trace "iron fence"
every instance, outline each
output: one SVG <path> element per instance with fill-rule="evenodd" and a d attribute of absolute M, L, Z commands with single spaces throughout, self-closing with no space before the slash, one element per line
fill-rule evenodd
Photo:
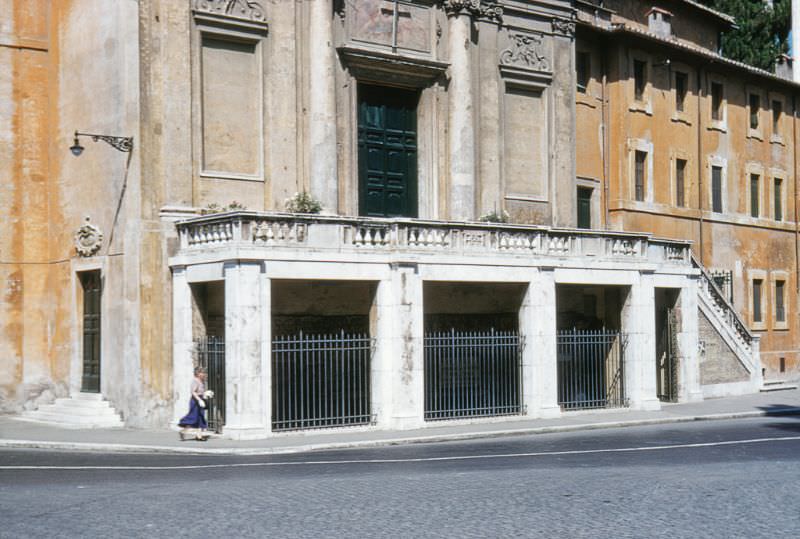
<path fill-rule="evenodd" d="M 336 334 L 307 335 L 302 332 L 295 335 L 276 337 L 272 343 L 272 430 L 279 431 L 348 426 L 367 424 L 372 421 L 370 396 L 370 376 L 371 360 L 375 341 L 366 334 L 350 334 L 343 332 Z"/>
<path fill-rule="evenodd" d="M 225 341 L 223 337 L 213 336 L 207 336 L 195 339 L 195 347 L 198 366 L 204 367 L 207 372 L 206 387 L 214 392 L 214 396 L 207 400 L 207 419 L 209 429 L 221 434 L 225 421 Z"/>
<path fill-rule="evenodd" d="M 624 384 L 624 351 L 626 340 L 625 334 L 611 330 L 573 330 L 558 331 L 557 342 L 558 400 L 560 406 L 566 410 L 622 407 L 627 405 Z"/>
<path fill-rule="evenodd" d="M 458 418 L 521 414 L 523 410 L 521 395 L 521 360 L 522 338 L 516 331 L 458 331 L 454 329 L 448 332 L 426 332 L 424 339 L 424 363 L 425 392 L 424 415 L 425 420 L 440 420 Z"/>

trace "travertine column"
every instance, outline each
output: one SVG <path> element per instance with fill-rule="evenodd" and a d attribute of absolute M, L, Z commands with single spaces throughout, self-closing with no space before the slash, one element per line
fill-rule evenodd
<path fill-rule="evenodd" d="M 466 220 L 475 218 L 476 175 L 475 118 L 472 85 L 472 74 L 470 56 L 471 15 L 467 9 L 458 7 L 463 3 L 453 2 L 454 6 L 448 9 L 449 31 L 449 40 L 450 80 L 448 89 L 449 99 L 449 168 L 450 174 L 449 215 L 452 220 Z"/>
<path fill-rule="evenodd" d="M 392 273 L 391 283 L 391 292 L 393 308 L 391 355 L 392 383 L 392 422 L 394 428 L 405 429 L 421 427 L 424 423 L 424 406 L 423 299 L 423 290 L 422 281 L 415 266 L 407 265 L 397 265 Z"/>
<path fill-rule="evenodd" d="M 225 291 L 225 366 L 226 372 L 225 435 L 235 439 L 249 439 L 266 437 L 270 429 L 265 407 L 266 393 L 262 348 L 263 309 L 269 309 L 269 305 L 262 305 L 265 295 L 262 286 L 261 272 L 262 264 L 258 262 L 229 262 L 224 265 Z"/>
<path fill-rule="evenodd" d="M 309 47 L 309 121 L 308 128 L 310 171 L 309 185 L 311 193 L 322 203 L 324 213 L 338 213 L 338 181 L 337 158 L 335 83 L 335 53 L 333 45 L 333 13 L 331 0 L 310 0 Z"/>
<path fill-rule="evenodd" d="M 627 336 L 627 345 L 624 350 L 624 375 L 626 395 L 632 408 L 637 409 L 655 410 L 660 409 L 660 403 L 657 397 L 655 334 L 655 305 L 653 273 L 640 273 L 630 289 L 622 310 L 622 330 Z"/>
<path fill-rule="evenodd" d="M 192 306 L 192 295 L 190 286 L 187 280 L 186 267 L 173 267 L 172 274 L 172 287 L 173 293 L 172 310 L 173 332 L 173 417 L 175 425 L 187 413 L 190 396 L 189 388 L 193 377 L 193 361 L 192 357 L 193 341 Z"/>
<path fill-rule="evenodd" d="M 551 269 L 538 269 L 529 284 L 520 318 L 521 329 L 526 338 L 523 350 L 523 399 L 530 417 L 556 417 L 560 415 L 557 390 L 557 334 L 556 311 L 556 287 L 554 273 Z"/>

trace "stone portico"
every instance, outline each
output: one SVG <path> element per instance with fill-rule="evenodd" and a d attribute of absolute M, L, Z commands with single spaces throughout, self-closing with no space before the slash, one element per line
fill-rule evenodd
<path fill-rule="evenodd" d="M 558 416 L 556 358 L 557 313 L 556 290 L 559 285 L 619 286 L 623 290 L 619 316 L 628 339 L 624 357 L 626 397 L 632 409 L 657 409 L 660 405 L 656 393 L 655 288 L 676 289 L 682 320 L 678 332 L 682 347 L 679 399 L 701 399 L 697 353 L 697 270 L 691 264 L 688 242 L 658 240 L 647 235 L 470 222 L 447 222 L 406 219 L 379 219 L 248 212 L 239 212 L 188 219 L 177 224 L 181 246 L 170 262 L 173 274 L 175 417 L 182 415 L 188 395 L 185 380 L 190 377 L 193 363 L 193 284 L 212 282 L 224 283 L 226 402 L 225 434 L 238 439 L 270 436 L 271 401 L 272 283 L 289 280 L 368 282 L 374 284 L 370 324 L 375 344 L 371 366 L 373 429 L 407 429 L 425 426 L 423 411 L 423 287 L 428 283 L 519 284 L 524 292 L 518 310 L 519 330 L 526 340 L 522 352 L 522 393 L 525 412 L 519 418 Z"/>

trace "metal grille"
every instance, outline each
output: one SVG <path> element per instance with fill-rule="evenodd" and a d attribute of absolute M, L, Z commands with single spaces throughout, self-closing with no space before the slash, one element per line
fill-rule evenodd
<path fill-rule="evenodd" d="M 372 421 L 370 397 L 370 372 L 374 341 L 366 334 L 348 334 L 343 331 L 339 334 L 321 335 L 308 335 L 301 332 L 295 335 L 277 337 L 272 344 L 272 429 L 277 431 L 349 426 L 367 424 Z"/>
<path fill-rule="evenodd" d="M 658 397 L 661 401 L 668 402 L 676 402 L 678 397 L 678 355 L 677 326 L 677 317 L 675 309 L 669 308 L 666 312 L 666 322 L 663 329 L 662 338 L 664 345 L 664 349 L 661 353 L 658 364 Z"/>
<path fill-rule="evenodd" d="M 206 387 L 214 392 L 214 396 L 208 400 L 207 419 L 209 429 L 221 434 L 225 419 L 225 341 L 223 337 L 215 336 L 207 336 L 195 339 L 195 346 L 197 353 L 197 365 L 206 368 L 207 376 Z"/>
<path fill-rule="evenodd" d="M 425 420 L 436 420 L 482 416 L 493 416 L 519 414 L 523 412 L 521 401 L 521 358 L 522 338 L 516 331 L 504 331 L 468 332 L 452 330 L 448 332 L 427 332 L 424 338 Z"/>
<path fill-rule="evenodd" d="M 558 376 L 558 400 L 561 407 L 566 410 L 621 407 L 627 405 L 624 388 L 624 368 L 623 353 L 627 336 L 617 331 L 605 330 L 569 330 L 559 331 L 557 342 Z"/>

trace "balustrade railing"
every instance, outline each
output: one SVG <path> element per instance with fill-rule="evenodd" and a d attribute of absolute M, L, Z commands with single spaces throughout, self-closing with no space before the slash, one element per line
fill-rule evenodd
<path fill-rule="evenodd" d="M 292 247 L 304 246 L 316 249 L 356 250 L 376 252 L 394 250 L 402 250 L 437 253 L 501 254 L 510 255 L 536 255 L 562 258 L 583 256 L 604 257 L 608 259 L 678 264 L 688 264 L 689 242 L 651 239 L 649 235 L 602 231 L 554 229 L 542 226 L 468 222 L 429 221 L 410 219 L 385 219 L 275 213 L 262 213 L 242 211 L 194 218 L 177 223 L 182 249 L 214 248 L 234 242 L 259 246 Z"/>

